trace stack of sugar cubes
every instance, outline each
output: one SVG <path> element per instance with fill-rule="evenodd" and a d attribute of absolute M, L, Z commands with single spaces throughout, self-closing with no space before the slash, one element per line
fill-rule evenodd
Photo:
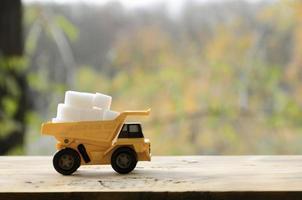
<path fill-rule="evenodd" d="M 65 99 L 64 104 L 58 104 L 57 111 L 57 117 L 52 119 L 52 122 L 66 122 L 87 121 L 110 120 L 115 119 L 120 113 L 115 111 L 111 111 L 110 109 L 112 97 L 104 94 L 98 93 L 92 94 L 94 93 L 85 93 L 73 91 L 67 91 L 65 94 Z"/>

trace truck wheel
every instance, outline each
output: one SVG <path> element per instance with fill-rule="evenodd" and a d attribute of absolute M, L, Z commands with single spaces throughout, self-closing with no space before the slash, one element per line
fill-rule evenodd
<path fill-rule="evenodd" d="M 121 147 L 114 151 L 114 152 L 111 157 L 111 165 L 113 169 L 117 172 L 121 174 L 126 174 L 130 172 L 136 167 L 137 161 L 137 157 L 136 153 L 133 149 L 126 147 Z"/>
<path fill-rule="evenodd" d="M 64 175 L 69 175 L 75 172 L 79 167 L 81 163 L 81 159 L 77 151 L 74 150 L 70 148 L 66 148 L 59 151 L 54 155 L 53 160 L 53 165 L 57 172 L 58 172 Z"/>

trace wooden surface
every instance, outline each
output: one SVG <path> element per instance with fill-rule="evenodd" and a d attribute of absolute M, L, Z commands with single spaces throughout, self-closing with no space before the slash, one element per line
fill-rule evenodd
<path fill-rule="evenodd" d="M 46 199 L 50 199 L 54 198 L 61 199 L 151 199 L 254 199 L 302 199 L 302 156 L 184 156 L 177 157 L 152 157 L 152 162 L 139 162 L 135 171 L 128 175 L 120 175 L 114 172 L 110 166 L 82 166 L 73 176 L 63 176 L 59 174 L 53 169 L 51 157 L 0 157 L 0 199 L 31 199 L 42 196 Z"/>

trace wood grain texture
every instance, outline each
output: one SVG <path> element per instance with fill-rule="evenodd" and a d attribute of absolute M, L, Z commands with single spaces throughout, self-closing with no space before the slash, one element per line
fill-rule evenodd
<path fill-rule="evenodd" d="M 143 199 L 243 199 L 302 199 L 302 156 L 180 156 L 176 157 L 153 157 L 151 162 L 139 162 L 135 171 L 128 175 L 120 175 L 114 172 L 110 166 L 82 166 L 73 176 L 63 176 L 59 174 L 52 168 L 52 157 L 0 157 L 0 199 L 31 199 L 42 196 L 46 199 L 58 198 L 63 199 Z"/>

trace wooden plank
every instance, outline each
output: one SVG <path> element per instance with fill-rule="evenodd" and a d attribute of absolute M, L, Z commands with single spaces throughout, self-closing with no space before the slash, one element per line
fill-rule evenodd
<path fill-rule="evenodd" d="M 151 162 L 139 162 L 135 171 L 128 175 L 120 175 L 114 172 L 110 166 L 82 166 L 73 176 L 63 176 L 59 174 L 52 168 L 52 157 L 0 157 L 0 199 L 31 199 L 41 197 L 47 198 L 76 199 L 123 199 L 127 198 L 136 199 L 146 198 L 167 199 L 275 199 L 302 199 L 302 156 L 188 156 L 166 157 L 153 157 Z"/>

